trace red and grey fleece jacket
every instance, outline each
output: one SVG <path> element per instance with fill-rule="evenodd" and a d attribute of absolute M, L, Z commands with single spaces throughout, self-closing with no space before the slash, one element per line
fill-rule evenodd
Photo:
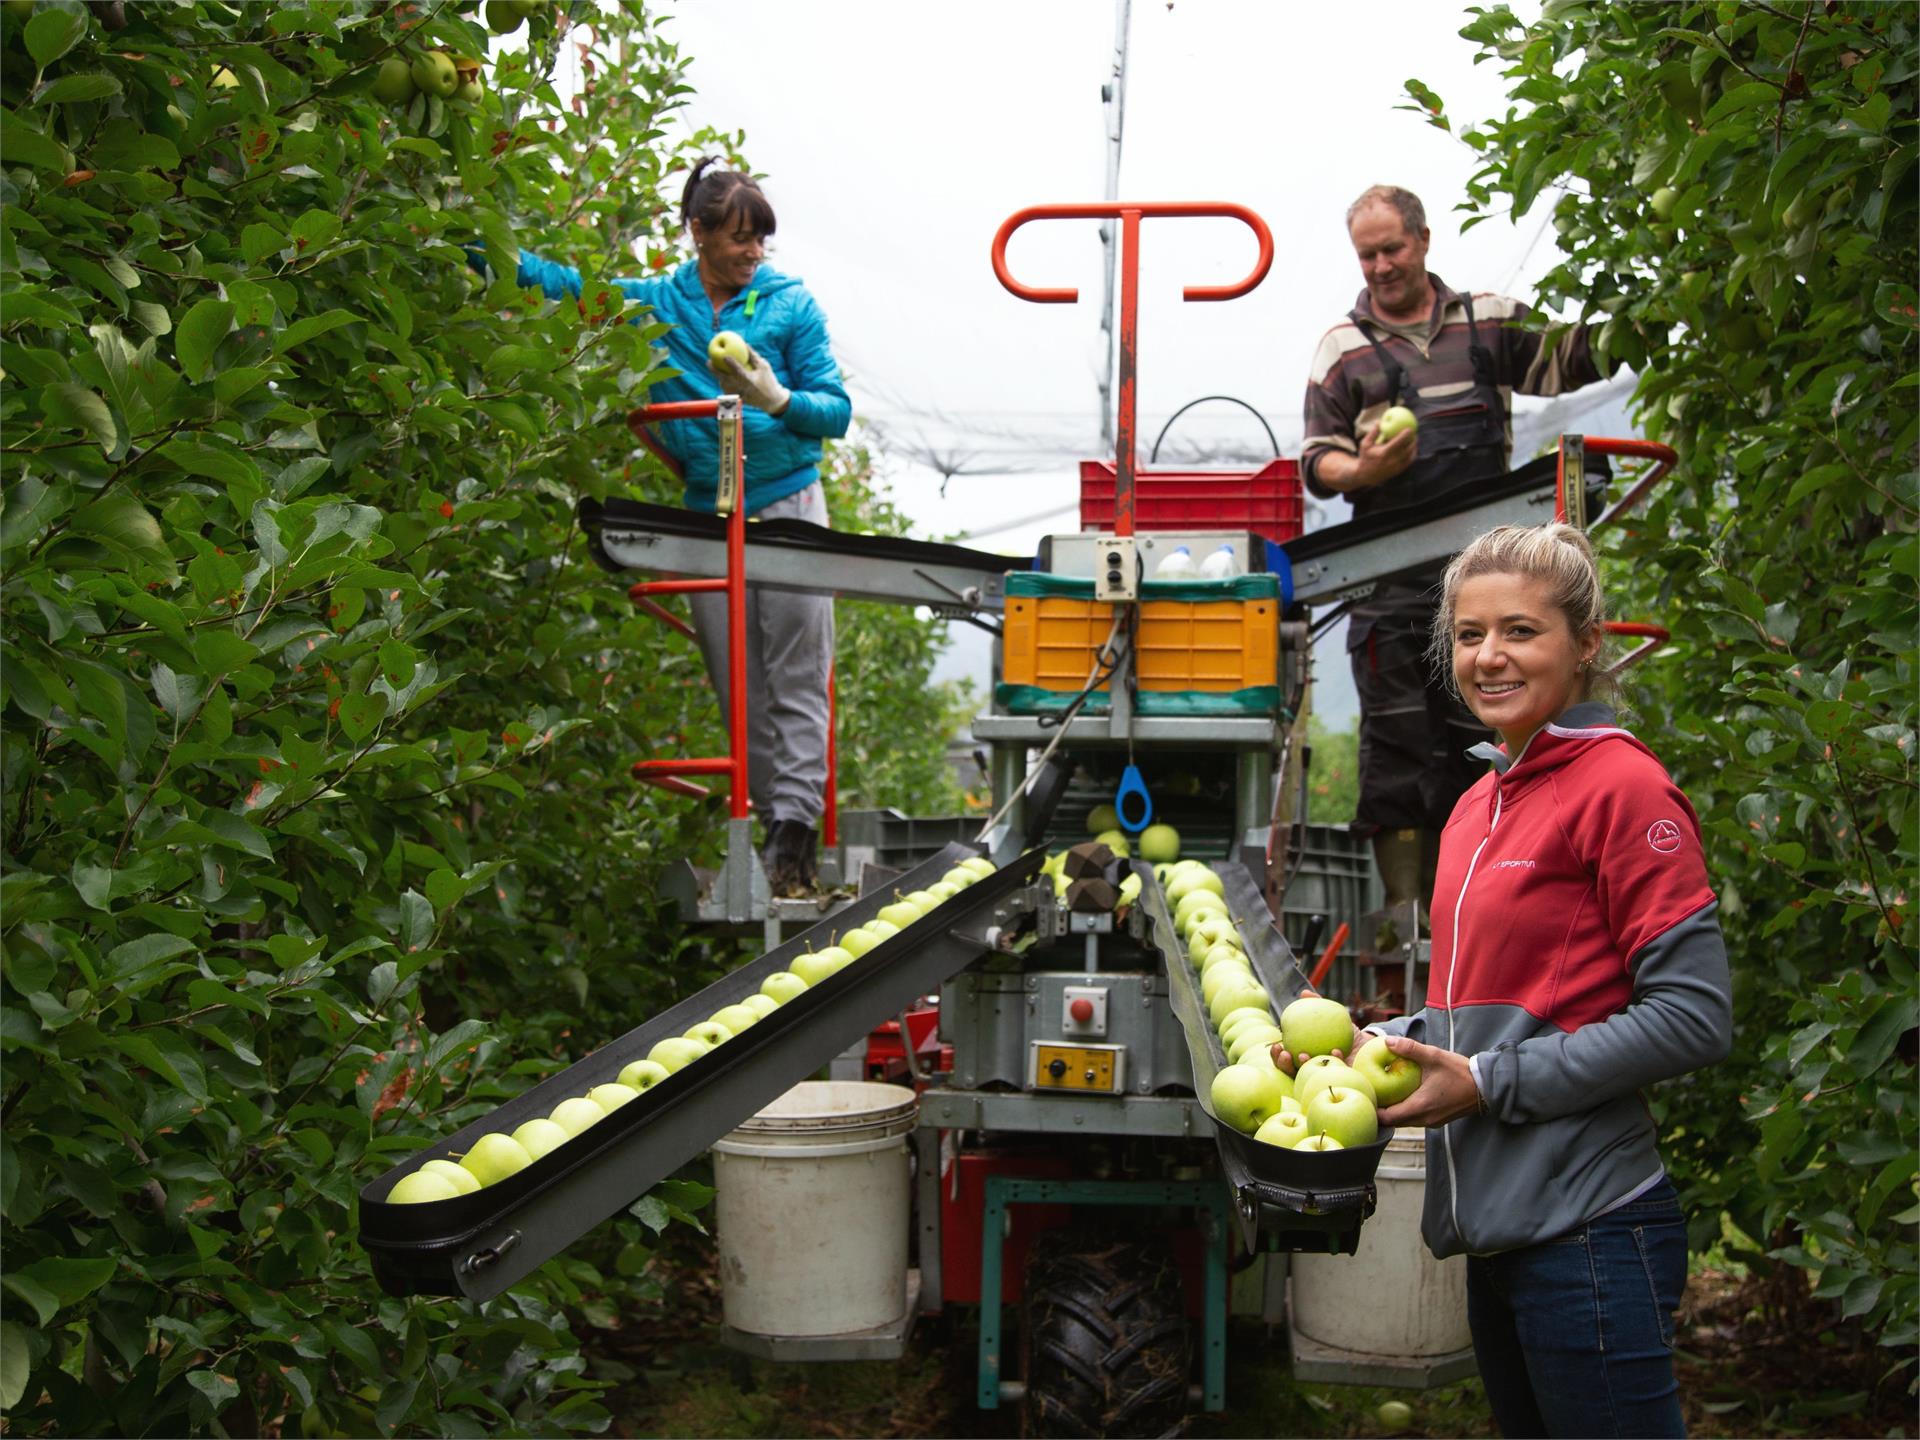
<path fill-rule="evenodd" d="M 1636 1197 L 1664 1175 L 1643 1087 L 1724 1059 L 1731 1046 L 1730 975 L 1694 811 L 1649 749 L 1615 721 L 1605 705 L 1587 702 L 1537 732 L 1517 757 L 1480 745 L 1494 767 L 1459 800 L 1443 833 L 1433 904 L 1430 979 L 1425 1009 L 1376 1027 L 1468 1056 L 1486 1111 L 1429 1131 L 1423 1233 L 1435 1255 L 1499 1252 L 1555 1238 Z"/>

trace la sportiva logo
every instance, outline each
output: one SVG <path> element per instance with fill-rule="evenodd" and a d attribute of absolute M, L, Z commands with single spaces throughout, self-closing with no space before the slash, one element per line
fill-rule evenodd
<path fill-rule="evenodd" d="M 1652 849 L 1658 853 L 1669 854 L 1678 850 L 1682 843 L 1682 832 L 1675 822 L 1662 818 L 1652 824 L 1646 834 L 1647 841 Z"/>

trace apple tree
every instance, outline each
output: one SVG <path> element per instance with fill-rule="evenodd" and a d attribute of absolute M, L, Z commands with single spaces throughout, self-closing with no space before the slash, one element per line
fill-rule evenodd
<path fill-rule="evenodd" d="M 1916 866 L 1916 624 L 1917 416 L 1916 11 L 1861 3 L 1549 3 L 1530 25 L 1503 6 L 1476 10 L 1462 33 L 1507 77 L 1511 109 L 1459 136 L 1485 159 L 1464 203 L 1476 222 L 1550 206 L 1562 256 L 1538 293 L 1562 318 L 1601 322 L 1600 345 L 1638 374 L 1635 399 L 1644 434 L 1676 447 L 1679 468 L 1609 545 L 1616 614 L 1670 625 L 1674 641 L 1629 677 L 1635 721 L 1693 800 L 1703 822 L 1734 968 L 1737 1047 L 1728 1063 L 1658 1094 L 1666 1152 L 1693 1210 L 1697 1244 L 1719 1238 L 1724 1213 L 1745 1263 L 1805 1279 L 1781 1288 L 1802 1324 L 1823 1309 L 1876 1337 L 1911 1381 L 1920 1299 L 1916 1278 Z M 1411 107 L 1450 129 L 1441 96 L 1410 81 Z"/>
<path fill-rule="evenodd" d="M 684 58 L 642 4 L 342 0 L 264 5 L 9 0 L 0 10 L 0 871 L 0 1289 L 0 1406 L 13 1433 L 550 1434 L 608 1424 L 579 1335 L 660 1286 L 649 1261 L 657 1229 L 698 1209 L 700 1190 L 682 1181 L 487 1307 L 381 1296 L 355 1241 L 355 1196 L 366 1180 L 736 962 L 685 935 L 653 897 L 667 859 L 712 853 L 714 806 L 633 791 L 625 767 L 640 753 L 720 747 L 719 718 L 693 648 L 640 616 L 586 557 L 576 500 L 664 485 L 634 458 L 621 418 L 661 373 L 660 330 L 600 277 L 682 258 L 673 209 L 688 150 L 738 149 L 742 137 L 669 131 L 686 91 Z M 934 715 L 923 626 L 896 612 L 892 655 L 842 667 L 843 707 L 889 706 L 897 740 Z M 556 304 L 481 275 L 471 253 L 508 278 L 520 242 L 583 266 L 583 302 Z M 942 764 L 935 732 L 922 759 L 907 745 L 856 783 L 934 786 Z M 856 469 L 838 503 L 884 527 L 885 501 Z"/>

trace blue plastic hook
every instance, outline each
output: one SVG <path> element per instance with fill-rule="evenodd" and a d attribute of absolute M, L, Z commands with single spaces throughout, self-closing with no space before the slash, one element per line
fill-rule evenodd
<path fill-rule="evenodd" d="M 1153 802 L 1136 765 L 1130 763 L 1124 768 L 1123 775 L 1115 794 L 1115 808 L 1123 829 L 1137 834 L 1151 822 L 1153 811 Z M 1131 817 L 1130 811 L 1137 799 L 1140 814 L 1137 819 Z"/>

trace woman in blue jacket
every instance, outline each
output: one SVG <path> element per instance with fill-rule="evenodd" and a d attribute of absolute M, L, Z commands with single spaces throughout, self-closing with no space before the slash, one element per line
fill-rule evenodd
<path fill-rule="evenodd" d="M 663 337 L 677 375 L 651 387 L 648 399 L 659 402 L 738 394 L 745 402 L 747 514 L 763 519 L 796 518 L 825 526 L 829 519 L 819 474 L 823 439 L 842 437 L 850 426 L 851 406 L 831 350 L 824 313 L 801 281 L 764 264 L 765 241 L 776 229 L 775 212 L 757 184 L 745 175 L 716 169 L 713 157 L 698 163 L 683 193 L 681 215 L 695 246 L 695 259 L 660 278 L 627 278 L 614 282 L 624 294 L 673 327 Z M 750 794 L 766 828 L 765 863 L 775 895 L 812 890 L 828 748 L 828 678 L 834 652 L 832 598 L 748 588 L 746 619 Z M 718 427 L 711 420 L 681 420 L 658 427 L 660 440 L 682 465 L 686 506 L 712 513 L 716 505 Z M 728 705 L 725 595 L 690 596 L 701 649 L 724 715 Z M 579 271 L 521 251 L 517 280 L 556 299 L 580 296 Z M 751 366 L 709 368 L 708 343 L 723 329 L 739 334 L 753 350 Z"/>

